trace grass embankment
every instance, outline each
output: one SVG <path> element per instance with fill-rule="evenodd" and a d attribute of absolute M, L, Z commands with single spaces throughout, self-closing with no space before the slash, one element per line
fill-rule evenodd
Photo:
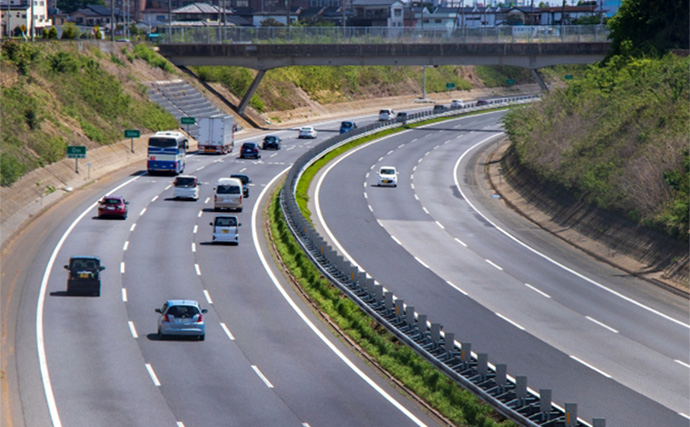
<path fill-rule="evenodd" d="M 379 325 L 326 279 L 304 253 L 287 227 L 280 208 L 278 189 L 268 207 L 271 238 L 282 261 L 296 282 L 323 313 L 384 369 L 441 414 L 457 426 L 503 427 L 514 426 L 512 422 L 503 419 L 490 407 L 482 402 L 473 394 L 463 389 L 437 369 Z M 307 206 L 308 198 L 307 191 L 315 174 L 332 159 L 348 150 L 372 140 L 400 131 L 405 128 L 387 130 L 355 140 L 328 153 L 305 171 L 298 184 L 297 193 L 298 204 L 307 219 L 311 218 Z"/>
<path fill-rule="evenodd" d="M 156 104 L 148 101 L 144 84 L 125 84 L 119 79 L 118 70 L 126 75 L 129 65 L 141 58 L 152 67 L 174 72 L 174 67 L 143 44 L 132 49 L 124 46 L 118 51 L 107 54 L 100 50 L 98 44 L 86 44 L 86 49 L 80 48 L 77 42 L 57 42 L 25 43 L 7 41 L 2 44 L 1 62 L 2 68 L 2 111 L 0 138 L 3 142 L 0 152 L 0 185 L 9 186 L 28 171 L 64 159 L 67 145 L 85 145 L 89 148 L 111 144 L 123 139 L 123 129 L 139 129 L 145 132 L 178 128 L 178 124 L 174 117 Z"/>
<path fill-rule="evenodd" d="M 615 56 L 607 65 L 594 65 L 564 88 L 553 92 L 528 108 L 515 110 L 506 117 L 506 128 L 521 165 L 545 181 L 592 205 L 614 212 L 641 225 L 656 229 L 683 240 L 688 240 L 690 204 L 690 139 L 690 86 L 688 82 L 689 59 L 669 54 L 661 59 L 627 59 Z"/>

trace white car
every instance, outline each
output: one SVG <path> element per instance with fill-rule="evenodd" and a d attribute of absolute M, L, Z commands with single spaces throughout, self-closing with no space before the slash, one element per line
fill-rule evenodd
<path fill-rule="evenodd" d="M 299 139 L 308 138 L 313 139 L 317 137 L 317 131 L 311 126 L 305 126 L 300 128 L 298 136 Z"/>
<path fill-rule="evenodd" d="M 388 186 L 397 187 L 398 178 L 398 174 L 396 168 L 391 166 L 382 166 L 378 172 L 378 186 Z"/>
<path fill-rule="evenodd" d="M 464 108 L 464 101 L 460 99 L 455 99 L 451 101 L 450 109 L 455 109 Z"/>
<path fill-rule="evenodd" d="M 242 225 L 238 221 L 237 217 L 232 215 L 216 215 L 214 222 L 209 223 L 213 228 L 212 243 L 231 243 L 236 245 L 239 244 L 239 239 L 238 228 Z"/>
<path fill-rule="evenodd" d="M 394 119 L 395 115 L 394 111 L 391 109 L 381 109 L 379 113 L 378 121 L 386 121 Z"/>
<path fill-rule="evenodd" d="M 174 186 L 174 190 L 173 195 L 175 199 L 187 199 L 198 200 L 199 196 L 199 184 L 200 184 L 195 176 L 181 175 L 176 177 L 173 184 Z"/>

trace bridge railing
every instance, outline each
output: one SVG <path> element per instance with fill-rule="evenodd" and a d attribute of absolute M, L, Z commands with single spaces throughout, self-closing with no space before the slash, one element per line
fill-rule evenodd
<path fill-rule="evenodd" d="M 276 44 L 344 44 L 427 43 L 568 43 L 591 42 L 606 42 L 609 34 L 608 27 L 600 25 L 563 26 L 506 26 L 498 27 L 445 29 L 429 28 L 355 27 L 230 27 L 210 22 L 207 26 L 177 26 L 160 28 L 159 43 L 206 43 Z"/>

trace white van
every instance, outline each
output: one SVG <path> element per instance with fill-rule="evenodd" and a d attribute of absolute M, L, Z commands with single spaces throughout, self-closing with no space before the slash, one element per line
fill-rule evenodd
<path fill-rule="evenodd" d="M 242 182 L 237 178 L 219 178 L 214 189 L 214 210 L 229 209 L 241 212 L 242 210 L 243 193 Z"/>
<path fill-rule="evenodd" d="M 173 195 L 175 199 L 189 199 L 198 200 L 199 196 L 199 182 L 195 176 L 181 175 L 176 177 L 173 184 L 174 190 Z"/>
<path fill-rule="evenodd" d="M 212 243 L 224 243 L 239 244 L 239 240 L 238 227 L 242 225 L 238 220 L 236 216 L 228 215 L 216 215 L 215 220 L 209 224 L 213 227 L 212 239 Z"/>

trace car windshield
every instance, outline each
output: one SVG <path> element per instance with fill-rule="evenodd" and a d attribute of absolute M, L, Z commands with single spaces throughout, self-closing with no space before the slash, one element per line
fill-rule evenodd
<path fill-rule="evenodd" d="M 381 169 L 380 172 L 381 175 L 391 175 L 395 174 L 395 170 L 394 169 L 384 168 L 385 169 Z"/>
<path fill-rule="evenodd" d="M 380 110 L 380 113 L 378 114 L 390 114 L 390 111 L 388 110 Z"/>
<path fill-rule="evenodd" d="M 240 189 L 238 186 L 234 185 L 220 185 L 219 187 L 218 185 L 217 193 L 220 194 L 240 194 Z"/>
<path fill-rule="evenodd" d="M 188 177 L 177 177 L 175 181 L 175 186 L 178 187 L 194 187 L 195 185 L 196 180 L 194 178 Z"/>
<path fill-rule="evenodd" d="M 303 127 L 302 129 L 301 127 L 301 131 L 308 132 L 312 131 L 312 128 L 308 127 Z"/>
<path fill-rule="evenodd" d="M 93 259 L 72 259 L 70 265 L 70 270 L 76 271 L 83 270 L 87 270 L 92 271 L 97 269 L 99 262 Z"/>
<path fill-rule="evenodd" d="M 226 227 L 230 227 L 237 226 L 237 219 L 234 217 L 216 217 L 215 220 L 215 226 Z"/>
<path fill-rule="evenodd" d="M 342 122 L 341 125 L 341 127 L 345 128 L 349 128 L 353 126 L 353 123 L 349 122 Z"/>
<path fill-rule="evenodd" d="M 254 149 L 256 147 L 254 143 L 245 143 L 242 148 L 245 149 Z"/>
<path fill-rule="evenodd" d="M 119 199 L 115 198 L 104 198 L 102 202 L 103 204 L 114 205 L 118 205 L 122 203 L 123 202 Z"/>
<path fill-rule="evenodd" d="M 174 305 L 176 306 L 171 306 L 166 314 L 176 317 L 193 317 L 199 314 L 199 310 L 196 306 L 192 306 Z"/>
<path fill-rule="evenodd" d="M 266 142 L 275 142 L 277 139 L 277 137 L 275 136 L 266 136 L 265 139 Z"/>
<path fill-rule="evenodd" d="M 158 138 L 150 137 L 148 143 L 150 147 L 153 147 L 164 148 L 177 147 L 177 141 L 173 138 Z"/>

